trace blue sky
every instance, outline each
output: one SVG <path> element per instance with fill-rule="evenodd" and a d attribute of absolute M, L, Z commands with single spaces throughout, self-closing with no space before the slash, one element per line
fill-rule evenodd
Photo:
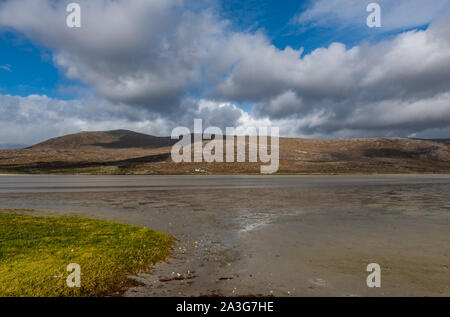
<path fill-rule="evenodd" d="M 290 46 L 297 49 L 303 47 L 306 54 L 319 47 L 327 46 L 333 42 L 341 42 L 347 45 L 356 45 L 359 41 L 377 37 L 382 33 L 375 29 L 370 32 L 364 32 L 366 28 L 358 27 L 353 28 L 353 32 L 348 32 L 348 29 L 342 29 L 333 25 L 326 27 L 312 27 L 304 30 L 292 21 L 294 17 L 304 11 L 311 5 L 312 1 L 305 1 L 285 0 L 281 1 L 273 0 L 225 0 L 221 3 L 223 16 L 232 21 L 234 26 L 242 30 L 248 30 L 255 31 L 259 29 L 266 33 L 274 45 L 281 49 L 287 46 Z M 365 27 L 366 12 L 362 9 L 360 24 Z"/>
<path fill-rule="evenodd" d="M 33 143 L 46 138 L 82 130 L 129 129 L 157 135 L 168 135 L 175 126 L 192 124 L 194 118 L 203 118 L 206 125 L 225 127 L 279 126 L 281 135 L 316 138 L 335 138 L 385 136 L 424 137 L 449 137 L 450 128 L 450 0 L 376 0 L 381 8 L 381 28 L 369 28 L 366 23 L 368 1 L 360 0 L 184 0 L 78 0 L 82 9 L 82 28 L 70 29 L 65 24 L 67 0 L 0 0 L 0 143 Z"/>
<path fill-rule="evenodd" d="M 313 6 L 313 0 L 242 0 L 221 0 L 220 13 L 232 22 L 237 29 L 253 31 L 260 30 L 266 33 L 274 45 L 282 50 L 286 45 L 297 49 L 303 47 L 305 55 L 320 47 L 326 47 L 334 42 L 339 42 L 351 47 L 365 41 L 372 42 L 378 42 L 409 30 L 418 29 L 426 29 L 431 22 L 431 18 L 424 23 L 420 21 L 393 29 L 379 28 L 367 28 L 366 19 L 369 14 L 366 10 L 366 5 L 372 1 L 359 1 L 359 15 L 348 20 L 348 24 L 340 24 L 336 21 L 331 21 L 326 25 L 310 25 L 303 27 L 294 21 L 296 17 Z M 379 1 L 382 10 L 390 7 Z"/>
<path fill-rule="evenodd" d="M 36 44 L 32 42 L 23 35 L 16 32 L 12 32 L 8 30 L 0 34 L 0 66 L 7 66 L 0 69 L 0 93 L 5 94 L 21 96 L 26 96 L 35 94 L 42 95 L 63 99 L 63 100 L 77 98 L 79 94 L 77 89 L 73 87 L 86 87 L 82 83 L 68 79 L 64 75 L 53 63 L 53 55 L 52 51 Z"/>
<path fill-rule="evenodd" d="M 311 1 L 291 0 L 285 0 L 281 2 L 276 0 L 223 0 L 211 7 L 218 14 L 231 22 L 231 27 L 237 31 L 256 32 L 262 32 L 267 35 L 273 45 L 281 49 L 289 46 L 295 49 L 303 48 L 306 55 L 318 47 L 326 47 L 334 42 L 339 42 L 349 46 L 357 45 L 363 41 L 379 41 L 403 32 L 409 28 L 403 28 L 388 32 L 382 30 L 366 28 L 364 24 L 367 13 L 362 9 L 361 18 L 350 26 L 344 27 L 334 25 L 303 28 L 292 21 L 296 16 L 311 6 Z M 75 99 L 84 93 L 83 89 L 89 89 L 83 83 L 68 79 L 53 63 L 53 55 L 52 51 L 29 40 L 23 34 L 7 29 L 0 33 L 0 66 L 4 66 L 10 70 L 0 69 L 0 81 L 1 93 L 22 96 L 33 94 L 46 95 L 50 97 L 62 99 Z M 241 106 L 246 110 L 251 108 L 250 103 L 245 103 Z M 413 28 L 425 29 L 427 25 L 418 25 Z"/>
<path fill-rule="evenodd" d="M 56 85 L 59 79 L 58 71 L 53 65 L 51 58 L 51 52 L 45 50 L 37 47 L 24 37 L 14 33 L 8 32 L 2 34 L 0 42 L 0 59 L 2 65 L 9 65 L 9 70 L 4 69 L 0 69 L 0 87 L 2 87 L 2 93 L 25 96 L 31 94 L 50 94 Z"/>
<path fill-rule="evenodd" d="M 79 82 L 67 79 L 54 65 L 52 59 L 52 51 L 37 45 L 18 32 L 7 30 L 0 34 L 0 60 L 2 65 L 10 65 L 11 72 L 0 69 L 0 85 L 2 93 L 14 95 L 25 96 L 32 94 L 44 94 L 51 97 L 66 99 L 77 98 L 77 95 L 66 90 L 61 91 L 60 87 L 84 85 Z M 290 21 L 296 14 L 306 7 L 308 1 L 300 1 L 284 0 L 282 5 L 276 0 L 223 0 L 211 7 L 224 18 L 232 22 L 232 28 L 253 32 L 259 30 L 267 34 L 274 45 L 282 49 L 287 45 L 297 48 L 304 47 L 306 52 L 338 40 L 345 41 L 345 38 L 332 37 L 332 32 L 321 30 L 310 30 L 306 32 L 296 33 L 297 27 L 292 25 Z M 245 108 L 250 107 L 246 104 Z"/>

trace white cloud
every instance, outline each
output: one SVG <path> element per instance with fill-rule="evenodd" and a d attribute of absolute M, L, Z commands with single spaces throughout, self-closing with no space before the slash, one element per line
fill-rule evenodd
<path fill-rule="evenodd" d="M 82 10 L 82 27 L 78 29 L 69 29 L 65 23 L 65 3 L 52 1 L 16 0 L 3 3 L 0 8 L 0 24 L 22 32 L 31 39 L 52 49 L 54 54 L 54 62 L 69 78 L 79 80 L 92 87 L 97 94 L 113 101 L 140 105 L 152 109 L 156 112 L 165 112 L 176 109 L 188 89 L 199 87 L 201 80 L 201 72 L 202 60 L 208 49 L 208 40 L 221 33 L 223 25 L 208 12 L 196 13 L 188 12 L 180 0 L 137 0 L 97 1 L 79 0 Z"/>
<path fill-rule="evenodd" d="M 389 32 L 394 30 L 409 29 L 428 24 L 433 22 L 441 16 L 446 11 L 450 10 L 450 0 L 434 0 L 431 2 L 428 0 L 382 0 L 372 1 L 350 0 L 319 0 L 311 1 L 310 7 L 296 16 L 293 21 L 305 27 L 333 27 L 346 28 L 350 27 L 363 28 L 367 28 L 366 19 L 369 14 L 366 10 L 367 6 L 370 2 L 376 2 L 381 6 L 382 12 L 382 32 Z"/>
<path fill-rule="evenodd" d="M 441 102 L 450 91 L 450 28 L 446 19 L 435 22 L 425 31 L 411 31 L 376 44 L 365 44 L 347 49 L 343 44 L 333 43 L 327 48 L 320 48 L 300 58 L 296 56 L 300 52 L 289 49 L 281 51 L 269 46 L 263 55 L 261 49 L 252 51 L 239 60 L 230 76 L 216 88 L 216 96 L 226 100 L 249 101 L 256 102 L 253 114 L 260 118 L 265 117 L 275 119 L 296 117 L 298 119 L 308 118 L 309 122 L 297 125 L 298 133 L 332 135 L 341 130 L 360 130 L 365 128 L 369 131 L 377 130 L 380 135 L 396 132 L 404 136 L 414 131 L 419 132 L 438 125 L 442 127 L 450 125 L 450 102 Z M 368 111 L 373 105 L 383 105 L 390 107 L 389 115 L 396 119 L 389 118 L 381 112 Z M 402 109 L 413 109 L 417 115 L 412 116 Z M 268 52 L 274 52 L 266 61 L 262 59 Z M 376 126 L 369 123 L 377 122 Z M 424 106 L 416 107 L 419 103 Z"/>
<path fill-rule="evenodd" d="M 192 129 L 195 118 L 203 118 L 205 126 L 217 126 L 223 129 L 228 126 L 236 127 L 245 112 L 232 103 L 218 103 L 206 100 L 196 101 L 192 99 L 183 100 L 183 107 L 185 111 L 178 116 L 173 118 L 165 117 L 154 113 L 144 108 L 109 102 L 101 99 L 63 100 L 54 99 L 43 95 L 31 95 L 24 97 L 5 95 L 0 95 L 0 144 L 33 144 L 52 137 L 83 131 L 93 131 L 123 129 L 127 129 L 139 132 L 162 136 L 169 136 L 173 128 L 177 126 L 186 126 Z"/>
<path fill-rule="evenodd" d="M 3 65 L 0 65 L 0 69 L 5 70 L 3 71 L 11 72 L 12 70 L 12 69 L 11 65 L 7 64 Z"/>
<path fill-rule="evenodd" d="M 248 33 L 232 31 L 228 22 L 220 19 L 211 10 L 191 9 L 181 0 L 112 0 L 96 1 L 80 0 L 83 21 L 81 29 L 70 29 L 65 26 L 65 3 L 46 0 L 7 0 L 0 5 L 0 25 L 23 32 L 28 38 L 53 50 L 55 65 L 64 71 L 67 77 L 81 81 L 94 91 L 95 97 L 72 101 L 55 100 L 44 96 L 14 97 L 0 95 L 0 111 L 4 141 L 10 143 L 15 131 L 21 131 L 13 143 L 31 143 L 47 137 L 80 130 L 93 130 L 125 128 L 161 135 L 169 135 L 172 128 L 179 125 L 190 126 L 197 117 L 204 118 L 205 125 L 249 127 L 253 125 L 280 126 L 281 135 L 323 137 L 388 135 L 446 135 L 450 122 L 450 25 L 446 15 L 425 30 L 407 32 L 375 44 L 363 44 L 349 48 L 338 42 L 304 55 L 302 49 L 276 48 L 262 32 Z M 359 11 L 352 8 L 353 1 L 320 1 L 303 15 L 315 23 L 321 23 L 340 2 L 342 8 L 333 19 L 350 19 Z M 433 21 L 440 12 L 423 7 L 423 2 L 414 0 L 415 8 L 411 18 L 414 24 Z M 404 1 L 397 1 L 395 5 L 382 2 L 383 10 L 392 9 L 385 17 L 385 23 L 396 17 L 400 19 Z M 256 105 L 251 113 L 241 110 L 236 105 L 246 102 Z M 399 22 L 391 28 L 406 27 L 407 22 Z M 449 2 L 437 0 L 436 5 L 441 8 Z M 25 133 L 32 133 L 27 142 Z"/>

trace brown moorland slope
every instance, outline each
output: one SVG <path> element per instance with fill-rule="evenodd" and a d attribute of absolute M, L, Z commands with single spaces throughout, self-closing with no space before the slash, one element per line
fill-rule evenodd
<path fill-rule="evenodd" d="M 0 150 L 0 171 L 4 173 L 60 173 L 93 174 L 203 174 L 259 173 L 262 163 L 174 163 L 170 157 L 171 146 L 176 142 L 168 137 L 157 137 L 124 130 L 101 132 L 84 132 L 48 140 L 26 149 L 14 150 Z M 383 138 L 332 140 L 317 140 L 294 138 L 280 138 L 280 164 L 279 173 L 442 173 L 450 173 L 450 139 L 438 140 L 426 140 L 399 138 Z"/>
<path fill-rule="evenodd" d="M 100 147 L 110 149 L 117 149 L 138 148 L 151 149 L 172 146 L 175 142 L 169 137 L 158 137 L 149 135 L 126 130 L 114 130 L 110 131 L 84 132 L 53 138 L 30 147 L 35 149 L 42 148 L 67 149 L 77 149 L 89 147 Z"/>

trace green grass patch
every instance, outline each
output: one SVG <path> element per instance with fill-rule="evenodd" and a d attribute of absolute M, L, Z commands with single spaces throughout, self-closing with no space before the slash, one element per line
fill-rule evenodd
<path fill-rule="evenodd" d="M 147 269 L 168 256 L 174 239 L 169 235 L 144 228 L 104 221 L 79 218 L 57 217 L 39 217 L 16 214 L 0 214 L 0 296 L 34 297 L 81 296 L 95 296 L 118 295 L 129 286 L 137 284 L 126 276 Z M 69 288 L 65 282 L 69 274 L 66 266 L 71 263 L 78 263 L 81 268 L 81 288 Z"/>

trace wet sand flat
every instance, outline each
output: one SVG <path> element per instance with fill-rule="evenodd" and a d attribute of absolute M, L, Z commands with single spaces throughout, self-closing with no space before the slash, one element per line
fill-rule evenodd
<path fill-rule="evenodd" d="M 144 226 L 171 234 L 178 239 L 170 261 L 156 266 L 152 274 L 141 274 L 137 278 L 146 285 L 127 290 L 125 296 L 244 296 L 248 295 L 301 296 L 450 296 L 450 175 L 258 176 L 0 176 L 0 208 L 29 209 L 28 214 L 73 215 L 117 221 L 129 224 Z M 380 263 L 382 287 L 374 290 L 366 286 L 366 266 L 370 263 Z"/>

